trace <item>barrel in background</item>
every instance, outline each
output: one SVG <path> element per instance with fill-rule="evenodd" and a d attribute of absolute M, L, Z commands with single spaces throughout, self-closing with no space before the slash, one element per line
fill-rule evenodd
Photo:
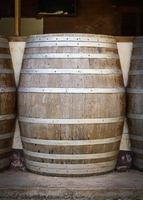
<path fill-rule="evenodd" d="M 27 41 L 22 69 L 21 73 L 19 89 L 19 119 L 22 139 L 26 161 L 26 165 L 29 170 L 40 173 L 56 175 L 88 175 L 108 172 L 113 170 L 116 164 L 123 127 L 125 100 L 123 81 L 120 65 L 116 42 L 114 38 L 109 36 L 86 34 L 47 34 L 49 35 L 30 36 Z"/>
<path fill-rule="evenodd" d="M 134 154 L 134 158 L 133 163 L 138 169 L 143 170 L 143 37 L 136 37 L 135 41 L 134 39 L 133 51 L 129 76 L 128 87 L 127 91 L 128 95 L 127 102 L 128 108 L 127 106 L 128 116 L 128 122 L 129 130 L 131 141 L 131 147 Z"/>
<path fill-rule="evenodd" d="M 0 170 L 4 170 L 3 169 L 8 167 L 10 163 L 10 159 L 12 147 L 12 143 L 14 130 L 15 126 L 16 103 L 16 89 L 14 77 L 14 72 L 12 66 L 11 58 L 10 54 L 8 41 L 4 38 L 0 36 Z"/>

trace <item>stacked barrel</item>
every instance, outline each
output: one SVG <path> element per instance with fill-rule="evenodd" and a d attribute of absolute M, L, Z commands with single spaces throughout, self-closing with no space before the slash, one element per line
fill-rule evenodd
<path fill-rule="evenodd" d="M 128 119 L 129 131 L 131 140 L 131 144 L 134 155 L 133 158 L 133 163 L 138 169 L 143 170 L 143 37 L 137 37 L 134 42 L 133 51 L 129 76 L 128 89 L 127 91 L 128 95 L 127 107 L 128 115 Z"/>
<path fill-rule="evenodd" d="M 44 174 L 61 175 L 69 176 L 98 174 L 112 171 L 115 167 L 117 159 L 123 126 L 125 106 L 125 97 L 123 81 L 117 48 L 115 39 L 109 36 L 86 34 L 50 34 L 46 35 L 30 36 L 27 41 L 21 74 L 19 88 L 19 119 L 22 139 L 27 168 L 32 171 Z"/>
<path fill-rule="evenodd" d="M 0 40 L 0 170 L 4 170 L 3 169 L 8 167 L 10 163 L 10 159 L 12 147 L 13 133 L 14 133 L 16 108 L 16 89 L 14 77 L 14 73 L 13 71 L 11 58 L 9 48 L 8 41 L 4 38 L 1 35 Z"/>

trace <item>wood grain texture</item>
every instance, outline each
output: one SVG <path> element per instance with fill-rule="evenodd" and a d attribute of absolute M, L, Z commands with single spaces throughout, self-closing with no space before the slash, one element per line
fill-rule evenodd
<path fill-rule="evenodd" d="M 143 164 L 142 166 L 143 158 L 143 153 L 140 151 L 143 151 L 143 119 L 140 118 L 143 114 L 143 95 L 141 91 L 137 92 L 138 89 L 143 89 L 143 75 L 140 70 L 143 70 L 143 60 L 141 59 L 143 50 L 143 37 L 136 37 L 134 40 L 133 50 L 131 63 L 129 79 L 128 84 L 128 88 L 127 102 L 128 122 L 129 130 L 131 141 L 131 147 L 134 153 L 134 158 L 133 163 L 138 169 L 143 170 Z"/>
<path fill-rule="evenodd" d="M 36 72 L 30 73 L 25 71 L 25 73 L 21 73 L 18 98 L 21 136 L 30 140 L 23 140 L 23 146 L 25 151 L 26 163 L 28 169 L 39 173 L 72 176 L 103 173 L 113 170 L 115 166 L 120 143 L 120 137 L 122 133 L 123 125 L 123 120 L 111 122 L 111 118 L 124 117 L 125 105 L 125 96 L 124 92 L 113 92 L 109 93 L 103 92 L 83 93 L 82 91 L 89 88 L 96 89 L 117 89 L 124 88 L 123 83 L 123 78 L 121 73 L 95 74 L 85 73 L 81 74 L 63 73 L 42 73 Z M 109 36 L 86 34 L 47 34 L 49 35 L 32 36 L 27 39 L 27 46 L 25 50 L 25 55 L 32 55 L 46 53 L 54 53 L 55 55 L 61 53 L 66 53 L 79 55 L 83 53 L 83 58 L 43 58 L 24 58 L 22 69 L 60 69 L 64 70 L 71 69 L 98 69 L 121 70 L 116 44 L 114 37 Z M 67 92 L 54 93 L 50 92 L 22 92 L 21 88 L 57 88 L 69 88 L 82 89 L 79 93 Z M 53 123 L 35 123 L 26 121 L 22 121 L 22 117 L 38 120 L 45 119 L 58 119 L 65 122 L 60 124 L 53 120 Z M 88 123 L 80 124 L 77 119 L 92 119 L 105 119 L 109 119 L 109 123 L 97 122 L 99 123 Z M 110 55 L 111 59 L 99 58 L 84 58 L 84 54 L 100 54 Z M 73 145 L 63 145 L 45 144 L 49 141 L 59 142 L 66 140 Z M 44 46 L 45 40 L 50 42 L 53 41 L 56 46 Z M 84 143 L 84 141 L 97 141 L 101 139 L 101 144 Z M 95 43 L 104 46 L 101 44 L 108 44 L 109 47 L 94 47 Z M 39 39 L 42 47 L 32 47 Z M 94 41 L 92 45 L 87 47 L 86 43 L 90 40 Z M 38 140 L 44 140 L 44 144 L 38 144 Z M 76 123 L 68 124 L 67 120 L 71 120 Z M 37 139 L 37 143 L 29 142 L 33 139 Z M 78 45 L 73 45 L 78 37 Z M 88 164 L 92 164 L 93 167 L 88 169 Z M 112 137 L 111 141 L 106 142 L 104 141 Z M 53 169 L 44 166 L 51 166 L 52 163 Z M 67 46 L 63 45 L 63 42 L 67 42 Z M 114 45 L 114 49 L 110 47 L 110 44 Z M 58 171 L 59 166 L 63 169 Z M 55 42 L 58 40 L 58 46 Z M 82 40 L 82 46 L 79 45 Z M 118 141 L 114 139 L 118 137 Z M 79 140 L 79 145 L 76 144 Z"/>
<path fill-rule="evenodd" d="M 0 47 L 0 56 L 1 54 L 0 61 L 0 90 L 1 88 L 0 92 L 0 170 L 4 170 L 3 169 L 8 167 L 10 163 L 10 158 L 12 147 L 13 135 L 14 131 L 15 123 L 16 105 L 16 93 L 14 92 L 5 92 L 4 90 L 10 88 L 8 89 L 16 90 L 15 82 L 14 77 L 14 73 L 9 72 L 11 73 L 4 71 L 7 70 L 13 71 L 11 57 L 10 59 L 6 59 L 1 56 L 6 54 L 10 55 L 9 47 L 2 48 Z M 0 46 L 4 46 L 8 46 L 8 40 L 2 41 L 3 39 L 1 36 L 0 41 Z"/>

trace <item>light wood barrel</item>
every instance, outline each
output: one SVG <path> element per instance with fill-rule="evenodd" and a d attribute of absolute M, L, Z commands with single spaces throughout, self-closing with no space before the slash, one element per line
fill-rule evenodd
<path fill-rule="evenodd" d="M 30 36 L 27 41 L 22 69 L 21 73 L 19 89 L 19 119 L 22 139 L 26 161 L 27 168 L 32 171 L 44 174 L 71 176 L 89 175 L 103 173 L 111 171 L 115 168 L 120 142 L 123 127 L 125 102 L 124 101 L 124 90 L 123 81 L 118 54 L 116 43 L 114 38 L 109 36 L 86 34 L 50 34 L 46 35 Z"/>
<path fill-rule="evenodd" d="M 9 49 L 9 45 L 7 40 L 1 36 L 0 37 L 0 170 L 2 170 L 8 167 L 10 163 L 10 159 L 12 147 L 12 143 L 15 125 L 16 103 L 16 89 L 14 77 L 14 72 L 12 67 L 12 63 Z"/>
<path fill-rule="evenodd" d="M 133 158 L 133 162 L 134 166 L 141 170 L 143 170 L 143 37 L 137 37 L 134 41 L 132 57 L 130 70 L 129 75 L 128 87 L 127 92 L 128 93 L 127 97 L 127 101 L 128 109 L 127 107 L 128 113 L 128 122 L 129 130 L 131 141 L 131 147 L 134 154 Z"/>

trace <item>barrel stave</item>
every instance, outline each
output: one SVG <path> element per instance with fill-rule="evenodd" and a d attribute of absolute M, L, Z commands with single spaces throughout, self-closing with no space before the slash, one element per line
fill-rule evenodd
<path fill-rule="evenodd" d="M 28 123 L 20 122 L 21 136 L 30 138 L 50 140 L 61 140 L 59 139 L 68 140 L 73 140 L 71 139 L 80 140 L 88 140 L 89 138 L 94 139 L 111 138 L 115 137 L 120 136 L 120 129 L 122 129 L 122 124 L 123 123 L 119 122 L 113 124 L 107 123 L 103 125 L 104 124 L 88 124 L 88 126 L 85 124 L 75 124 L 71 125 L 67 124 L 58 124 L 60 125 L 54 124 L 50 124 L 52 125 L 46 124 L 37 124 L 39 123 L 32 124 Z M 68 130 L 68 135 L 67 133 Z M 48 135 L 47 133 L 48 131 Z M 80 135 L 79 133 L 80 131 Z"/>
<path fill-rule="evenodd" d="M 124 99 L 124 95 L 118 94 L 115 95 L 111 94 L 106 95 L 100 94 L 48 94 L 44 95 L 35 93 L 31 95 L 26 93 L 26 94 L 22 93 L 19 98 L 19 102 L 23 102 L 19 104 L 19 111 L 21 114 L 21 116 L 36 118 L 41 117 L 39 118 L 48 119 L 63 119 L 61 118 L 70 119 L 75 119 L 96 118 L 115 118 L 119 116 L 124 114 L 124 108 L 122 104 L 122 103 Z M 116 101 L 117 102 L 118 101 L 121 106 L 117 107 Z M 103 105 L 102 101 L 103 97 L 105 102 Z M 25 107 L 24 105 L 26 102 L 27 106 Z M 78 105 L 77 102 L 81 102 Z M 62 106 L 57 106 L 60 104 Z M 106 109 L 108 104 L 108 109 Z M 113 102 L 112 104 L 109 102 Z M 92 110 L 90 109 L 92 106 Z"/>
<path fill-rule="evenodd" d="M 121 70 L 120 67 L 120 63 L 119 59 L 96 59 L 92 58 L 88 59 L 89 58 L 81 59 L 72 58 L 72 63 L 71 60 L 66 58 L 60 59 L 56 58 L 52 59 L 35 59 L 37 60 L 30 58 L 32 59 L 27 59 L 23 60 L 23 69 L 38 69 L 39 67 L 43 69 L 51 68 L 58 69 L 107 69 L 117 69 Z"/>

